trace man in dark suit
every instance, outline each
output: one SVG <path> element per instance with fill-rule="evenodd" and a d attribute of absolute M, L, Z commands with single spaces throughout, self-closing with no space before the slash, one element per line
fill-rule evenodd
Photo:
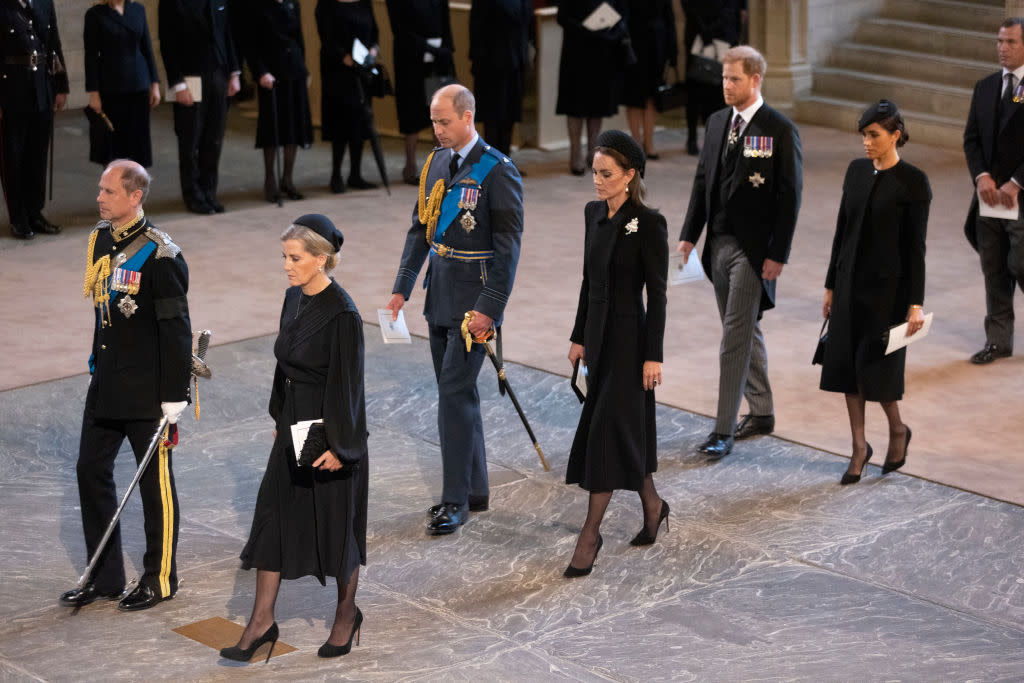
<path fill-rule="evenodd" d="M 54 111 L 63 109 L 69 89 L 53 0 L 0 0 L 0 135 L 2 147 L 0 174 L 7 203 L 12 234 L 18 239 L 32 239 L 36 232 L 55 234 L 60 232 L 60 226 L 50 223 L 41 213 L 45 200 L 47 157 L 53 126 Z"/>
<path fill-rule="evenodd" d="M 964 148 L 968 167 L 977 189 L 971 204 L 965 230 L 967 238 L 979 254 L 986 291 L 985 346 L 971 357 L 971 363 L 984 364 L 1012 355 L 1014 326 L 1013 296 L 1016 284 L 1024 288 L 1024 216 L 1019 199 L 1024 180 L 1024 38 L 1024 17 L 1005 19 L 998 32 L 997 44 L 1001 70 L 979 81 L 975 86 L 964 135 Z M 978 195 L 986 205 L 1017 210 L 1016 219 L 998 218 L 980 215 Z"/>
<path fill-rule="evenodd" d="M 802 163 L 799 133 L 791 121 L 764 103 L 760 90 L 766 67 L 764 58 L 749 45 L 730 48 L 723 60 L 723 92 L 727 107 L 710 116 L 678 248 L 687 260 L 706 223 L 709 228 L 701 261 L 713 284 L 723 326 L 720 354 L 719 395 L 715 428 L 699 450 L 715 458 L 730 454 L 734 440 L 772 432 L 774 428 L 773 400 L 767 374 L 766 349 L 759 322 L 764 311 L 774 307 L 776 282 L 787 260 L 799 210 L 802 187 Z M 751 411 L 737 426 L 736 421 L 743 396 L 747 399 Z"/>
<path fill-rule="evenodd" d="M 101 220 L 90 234 L 84 292 L 94 300 L 95 318 L 89 385 L 83 418 L 77 474 L 86 549 L 91 557 L 118 507 L 113 473 L 115 459 L 125 438 L 129 440 L 138 463 L 143 458 L 163 416 L 173 425 L 188 403 L 191 362 L 191 333 L 187 301 L 188 269 L 178 247 L 146 219 L 142 206 L 149 190 L 149 174 L 135 161 L 115 160 L 102 173 L 97 201 Z M 173 597 L 177 589 L 175 554 L 180 520 L 169 446 L 161 445 L 139 482 L 145 520 L 146 549 L 143 559 L 144 572 L 136 588 L 120 600 L 120 610 L 141 610 Z M 119 531 L 116 527 L 87 585 L 62 594 L 61 604 L 79 608 L 100 598 L 117 599 L 126 583 Z"/>
<path fill-rule="evenodd" d="M 180 179 L 183 197 L 189 211 L 201 214 L 221 213 L 225 209 L 216 199 L 220 153 L 226 125 L 227 98 L 240 91 L 239 65 L 236 47 L 229 24 L 226 0 L 160 0 L 158 11 L 160 46 L 170 89 L 174 94 L 174 125 L 178 139 Z M 195 101 L 186 84 L 186 76 L 199 76 L 201 83 L 201 101 Z"/>
<path fill-rule="evenodd" d="M 482 422 L 476 382 L 485 354 L 479 343 L 467 351 L 460 329 L 467 311 L 473 313 L 468 330 L 478 339 L 500 323 L 514 281 L 523 227 L 522 183 L 518 171 L 506 156 L 481 140 L 474 127 L 475 102 L 472 93 L 461 85 L 449 85 L 435 93 L 430 108 L 433 130 L 442 147 L 434 149 L 421 174 L 420 197 L 430 197 L 414 208 L 412 225 L 408 232 L 392 296 L 386 306 L 395 318 L 411 295 L 422 264 L 429 256 L 424 311 L 429 327 L 430 345 L 439 393 L 438 422 L 443 469 L 443 489 L 440 504 L 429 509 L 428 535 L 450 534 L 467 521 L 468 511 L 486 510 L 490 503 Z"/>

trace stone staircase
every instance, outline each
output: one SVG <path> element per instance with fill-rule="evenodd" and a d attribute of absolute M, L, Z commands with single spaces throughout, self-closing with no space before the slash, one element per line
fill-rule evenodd
<path fill-rule="evenodd" d="M 995 36 L 1005 11 L 1002 0 L 886 0 L 879 15 L 862 20 L 849 40 L 833 45 L 826 63 L 813 68 L 813 84 L 811 92 L 797 99 L 794 114 L 797 121 L 835 127 L 853 131 L 860 114 L 869 103 L 881 98 L 891 99 L 901 108 L 913 141 L 960 147 L 974 83 L 998 68 Z"/>

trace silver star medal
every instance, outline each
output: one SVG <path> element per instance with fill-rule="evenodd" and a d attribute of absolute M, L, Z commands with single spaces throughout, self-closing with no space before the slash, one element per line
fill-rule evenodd
<path fill-rule="evenodd" d="M 118 304 L 118 308 L 124 316 L 125 318 L 129 318 L 138 310 L 138 306 L 134 300 L 130 295 L 124 295 Z"/>
<path fill-rule="evenodd" d="M 748 178 L 748 181 L 756 188 L 765 183 L 765 178 L 763 178 L 759 172 L 756 172 Z"/>
<path fill-rule="evenodd" d="M 461 217 L 460 222 L 463 228 L 467 233 L 472 231 L 476 226 L 476 221 L 473 215 L 469 211 L 465 211 Z"/>

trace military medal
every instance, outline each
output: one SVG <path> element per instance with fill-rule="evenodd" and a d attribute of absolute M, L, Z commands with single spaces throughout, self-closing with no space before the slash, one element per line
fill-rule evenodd
<path fill-rule="evenodd" d="M 738 133 L 736 129 L 731 129 L 728 135 L 727 143 L 730 147 L 738 142 Z"/>
<path fill-rule="evenodd" d="M 473 215 L 467 210 L 461 217 L 460 222 L 464 230 L 468 233 L 472 231 L 476 226 L 476 221 Z"/>
<path fill-rule="evenodd" d="M 773 138 L 769 136 L 744 136 L 744 145 L 743 156 L 754 158 L 771 158 L 773 153 Z"/>
<path fill-rule="evenodd" d="M 138 307 L 136 303 L 129 294 L 124 295 L 118 304 L 118 308 L 124 316 L 125 318 L 129 318 L 137 311 Z"/>
<path fill-rule="evenodd" d="M 114 271 L 111 277 L 111 282 L 110 289 L 131 295 L 139 292 L 141 281 L 141 273 L 137 271 L 128 270 L 118 267 Z"/>
<path fill-rule="evenodd" d="M 748 182 L 752 184 L 754 188 L 758 188 L 766 182 L 764 177 L 762 177 L 760 173 L 756 172 L 748 178 Z"/>
<path fill-rule="evenodd" d="M 471 211 L 476 209 L 480 190 L 478 187 L 462 187 L 460 198 L 458 204 L 459 208 L 462 209 Z"/>
<path fill-rule="evenodd" d="M 1021 103 L 1024 99 L 1024 80 L 1023 82 L 1018 83 L 1014 90 L 1012 97 L 1012 101 L 1015 103 Z"/>

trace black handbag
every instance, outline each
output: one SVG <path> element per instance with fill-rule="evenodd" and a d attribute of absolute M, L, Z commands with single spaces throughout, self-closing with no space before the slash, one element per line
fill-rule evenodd
<path fill-rule="evenodd" d="M 812 359 L 812 365 L 822 365 L 824 358 L 825 348 L 828 338 L 828 332 L 827 328 L 829 320 L 827 317 L 822 325 L 819 335 L 819 339 Z"/>
<path fill-rule="evenodd" d="M 723 74 L 721 62 L 715 59 L 696 54 L 690 53 L 687 59 L 686 82 L 721 87 Z"/>
<path fill-rule="evenodd" d="M 383 64 L 368 61 L 366 65 L 360 69 L 360 74 L 366 95 L 373 98 L 381 98 L 390 96 L 394 94 L 393 86 L 391 80 L 387 71 Z"/>
<path fill-rule="evenodd" d="M 668 111 L 680 108 L 685 106 L 687 102 L 687 88 L 686 83 L 678 79 L 678 69 L 672 68 L 675 75 L 675 79 L 672 83 L 666 82 L 659 86 L 654 96 L 654 104 L 657 111 L 662 112 Z"/>

